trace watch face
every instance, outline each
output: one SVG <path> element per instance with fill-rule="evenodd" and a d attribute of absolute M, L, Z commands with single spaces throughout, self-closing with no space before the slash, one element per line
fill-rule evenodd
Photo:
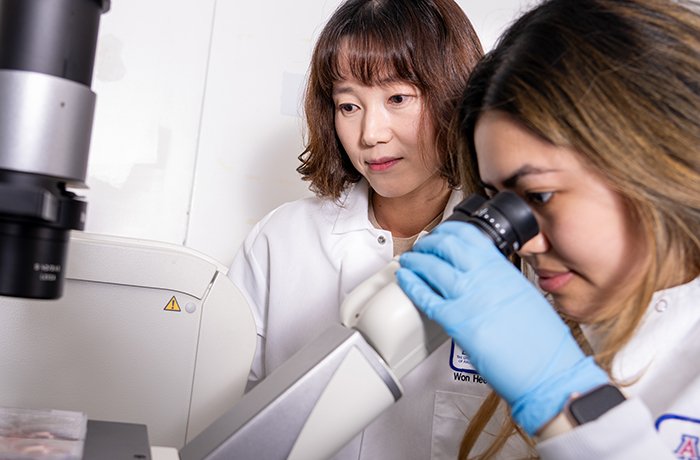
<path fill-rule="evenodd" d="M 579 425 L 596 419 L 612 408 L 625 401 L 625 398 L 618 388 L 610 384 L 606 384 L 591 391 L 571 401 L 569 405 L 569 412 L 574 421 L 578 423 Z"/>

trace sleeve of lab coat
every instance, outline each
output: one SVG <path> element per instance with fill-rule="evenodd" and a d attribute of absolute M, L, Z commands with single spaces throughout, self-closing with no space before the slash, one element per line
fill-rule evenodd
<path fill-rule="evenodd" d="M 541 442 L 536 448 L 542 460 L 583 459 L 615 460 L 651 458 L 659 460 L 677 460 L 670 449 L 656 431 L 651 415 L 642 401 L 638 399 L 630 399 L 612 409 L 598 419 L 580 426 L 570 431 Z"/>
<path fill-rule="evenodd" d="M 269 293 L 269 250 L 268 239 L 264 229 L 273 211 L 256 224 L 248 235 L 239 249 L 230 268 L 228 275 L 241 292 L 248 303 L 254 318 L 256 326 L 257 340 L 256 350 L 248 380 L 248 389 L 252 388 L 255 384 L 265 376 L 264 361 L 264 355 Z"/>

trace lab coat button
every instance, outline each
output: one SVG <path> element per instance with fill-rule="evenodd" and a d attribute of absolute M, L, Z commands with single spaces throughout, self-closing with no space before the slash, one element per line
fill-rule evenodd
<path fill-rule="evenodd" d="M 668 304 L 666 300 L 662 299 L 655 303 L 655 310 L 660 313 L 663 313 L 668 308 Z"/>
<path fill-rule="evenodd" d="M 384 245 L 386 243 L 386 239 L 383 235 L 379 235 L 381 236 L 378 236 L 377 240 L 380 245 Z"/>

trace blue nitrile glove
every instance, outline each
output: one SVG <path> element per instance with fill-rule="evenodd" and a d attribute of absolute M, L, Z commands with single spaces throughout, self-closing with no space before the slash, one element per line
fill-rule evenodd
<path fill-rule="evenodd" d="M 412 251 L 403 254 L 399 260 L 402 267 L 396 274 L 400 286 L 417 307 L 442 327 L 468 355 L 473 365 L 495 391 L 510 404 L 514 420 L 532 436 L 562 410 L 568 398 L 574 393 L 582 393 L 608 382 L 608 378 L 591 357 L 586 357 L 573 338 L 569 329 L 542 295 L 496 248 L 475 226 L 461 222 L 445 222 L 416 243 Z"/>

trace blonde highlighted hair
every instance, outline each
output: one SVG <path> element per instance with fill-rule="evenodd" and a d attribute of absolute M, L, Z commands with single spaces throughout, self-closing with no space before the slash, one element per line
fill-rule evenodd
<path fill-rule="evenodd" d="M 555 145 L 571 148 L 624 199 L 631 214 L 644 230 L 647 259 L 643 267 L 631 267 L 643 273 L 629 297 L 615 308 L 594 318 L 592 324 L 603 339 L 596 351 L 596 361 L 609 372 L 614 356 L 632 337 L 656 290 L 694 278 L 700 274 L 700 32 L 700 15 L 698 2 L 667 0 L 550 0 L 542 3 L 517 20 L 473 72 L 454 123 L 464 183 L 479 187 L 478 169 L 473 138 L 475 124 L 482 112 L 490 110 L 504 111 L 536 135 Z M 466 458 L 470 447 L 466 446 L 460 458 Z"/>

